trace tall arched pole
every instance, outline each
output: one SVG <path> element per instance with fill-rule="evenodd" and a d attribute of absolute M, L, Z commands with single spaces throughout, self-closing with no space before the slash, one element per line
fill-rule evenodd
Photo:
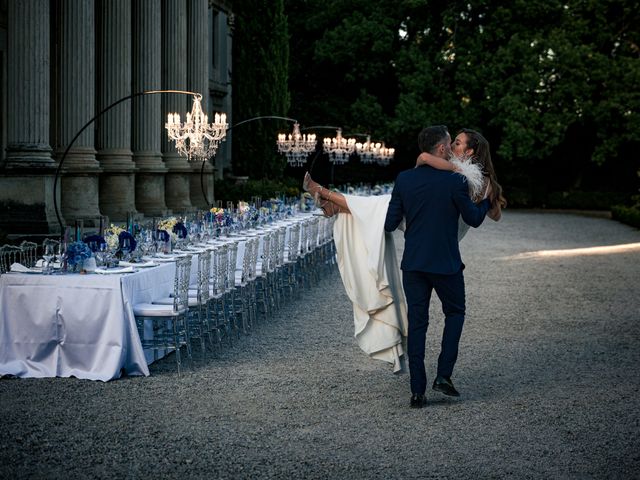
<path fill-rule="evenodd" d="M 54 208 L 62 235 L 64 232 L 64 227 L 57 204 L 57 184 L 64 161 L 69 151 L 75 142 L 79 137 L 91 124 L 105 113 L 121 103 L 128 100 L 144 95 L 169 93 L 187 95 L 202 95 L 196 92 L 177 90 L 149 90 L 135 93 L 124 97 L 118 100 L 106 107 L 85 124 L 78 132 L 71 141 L 65 150 L 58 164 L 54 178 L 53 191 Z"/>
<path fill-rule="evenodd" d="M 246 123 L 258 120 L 269 119 L 274 119 L 283 120 L 295 123 L 298 121 L 291 118 L 279 116 L 270 116 L 259 116 L 250 118 L 239 122 L 230 127 L 225 131 L 229 132 L 234 128 Z M 204 170 L 205 162 L 203 162 L 200 174 L 200 178 L 201 188 L 205 201 L 208 205 L 212 206 L 207 197 L 204 185 Z"/>

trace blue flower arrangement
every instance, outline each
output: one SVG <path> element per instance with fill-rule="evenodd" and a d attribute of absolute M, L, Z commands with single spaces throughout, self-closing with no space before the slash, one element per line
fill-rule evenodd
<path fill-rule="evenodd" d="M 92 252 L 94 252 L 101 247 L 99 246 L 107 243 L 104 237 L 99 235 L 93 234 L 95 235 L 90 235 L 84 238 L 83 242 L 88 245 Z M 92 248 L 92 246 L 96 246 L 96 249 Z"/>
<path fill-rule="evenodd" d="M 119 249 L 120 251 L 125 250 L 123 247 L 124 241 L 125 239 L 129 239 L 129 245 L 128 252 L 132 252 L 135 250 L 137 243 L 135 239 L 132 234 L 127 231 L 123 231 L 118 234 L 119 243 Z"/>
<path fill-rule="evenodd" d="M 67 263 L 72 266 L 79 264 L 93 255 L 88 245 L 81 241 L 77 241 L 69 244 L 66 250 L 66 255 Z"/>
<path fill-rule="evenodd" d="M 182 222 L 177 222 L 173 227 L 172 231 L 177 234 L 178 238 L 187 238 L 187 230 L 185 226 Z"/>
<path fill-rule="evenodd" d="M 166 242 L 170 240 L 170 233 L 165 230 L 158 229 L 156 232 L 156 236 L 159 241 Z"/>

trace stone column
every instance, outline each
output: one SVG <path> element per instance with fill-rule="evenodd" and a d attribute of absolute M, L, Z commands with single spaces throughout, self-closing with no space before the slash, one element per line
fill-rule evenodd
<path fill-rule="evenodd" d="M 128 212 L 135 212 L 135 165 L 132 160 L 131 143 L 131 100 L 126 100 L 101 116 L 98 122 L 98 159 L 103 170 L 100 180 L 100 210 L 112 220 L 125 221 Z M 98 110 L 101 111 L 117 101 L 131 95 L 131 2 L 127 0 L 102 0 L 98 5 L 99 42 L 98 57 L 99 70 L 98 75 Z"/>
<path fill-rule="evenodd" d="M 95 115 L 95 13 L 93 0 L 61 0 L 56 4 L 59 5 L 56 37 L 58 65 L 56 67 L 58 88 L 55 103 L 55 135 L 56 155 L 59 161 L 72 140 Z M 62 213 L 69 224 L 78 219 L 83 219 L 85 225 L 96 226 L 99 222 L 99 183 L 100 163 L 95 159 L 94 138 L 95 125 L 89 125 L 74 142 L 64 159 L 61 195 Z"/>
<path fill-rule="evenodd" d="M 163 0 L 162 4 L 163 18 L 162 59 L 163 89 L 186 90 L 187 84 L 187 2 L 180 0 Z M 192 208 L 190 197 L 190 182 L 191 168 L 186 158 L 179 156 L 173 143 L 169 143 L 166 135 L 162 135 L 162 150 L 165 163 L 169 171 L 166 175 L 165 186 L 165 197 L 167 206 L 175 212 L 180 213 Z M 191 111 L 192 99 L 182 95 L 163 95 L 163 119 L 167 118 L 168 113 L 179 113 L 184 122 L 186 112 Z"/>
<path fill-rule="evenodd" d="M 163 216 L 169 213 L 165 201 L 165 175 L 167 169 L 162 159 L 161 146 L 161 138 L 167 134 L 164 125 L 166 116 L 162 116 L 161 103 L 163 94 L 154 94 L 133 98 L 133 114 L 132 147 L 135 164 L 138 169 L 135 182 L 135 200 L 137 209 L 148 216 Z M 161 0 L 133 1 L 133 89 L 134 93 L 151 90 L 160 90 L 162 86 L 161 75 L 161 50 L 157 47 L 161 45 L 162 29 Z"/>
<path fill-rule="evenodd" d="M 57 222 L 53 201 L 53 181 L 56 165 L 51 155 L 50 138 L 50 0 L 25 0 L 18 2 L 8 2 L 7 43 L 7 150 L 6 161 L 0 175 L 0 227 L 12 233 L 47 232 L 56 228 Z"/>
<path fill-rule="evenodd" d="M 187 50 L 188 54 L 187 61 L 187 86 L 188 90 L 202 94 L 202 111 L 209 113 L 208 103 L 209 97 L 209 33 L 208 0 L 193 0 L 188 3 L 188 27 Z M 192 205 L 201 209 L 209 209 L 213 200 L 212 178 L 213 174 L 213 169 L 209 161 L 205 162 L 204 169 L 201 161 L 191 162 L 192 172 L 190 179 L 190 197 Z"/>

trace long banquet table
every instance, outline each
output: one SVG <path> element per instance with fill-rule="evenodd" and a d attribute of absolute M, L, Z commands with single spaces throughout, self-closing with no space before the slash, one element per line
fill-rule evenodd
<path fill-rule="evenodd" d="M 106 381 L 120 377 L 123 372 L 129 375 L 149 375 L 148 365 L 153 361 L 153 355 L 142 348 L 133 312 L 133 304 L 148 303 L 168 295 L 173 291 L 175 264 L 170 262 L 154 267 L 138 270 L 133 273 L 104 275 L 92 274 L 47 275 L 23 273 L 10 273 L 0 276 L 0 375 L 12 375 L 20 377 L 72 377 Z M 241 269 L 245 238 L 237 234 L 236 238 L 217 239 L 210 244 L 217 245 L 233 241 L 239 246 L 236 267 Z M 246 233 L 250 235 L 260 235 L 273 228 L 286 227 L 309 218 L 309 215 L 301 215 L 294 219 L 267 227 L 260 232 Z M 196 276 L 197 261 L 193 250 L 194 259 L 192 265 L 192 281 Z"/>
<path fill-rule="evenodd" d="M 159 266 L 127 274 L 99 275 L 68 274 L 64 275 L 44 275 L 20 273 L 5 274 L 0 277 L 0 375 L 13 375 L 21 377 L 74 377 L 105 381 L 120 377 L 123 370 L 129 375 L 149 375 L 148 365 L 139 337 L 132 308 L 133 304 L 168 295 L 173 290 L 174 264 L 168 263 Z"/>

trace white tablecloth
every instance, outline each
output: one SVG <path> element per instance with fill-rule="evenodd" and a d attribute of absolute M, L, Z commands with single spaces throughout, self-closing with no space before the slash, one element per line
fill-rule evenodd
<path fill-rule="evenodd" d="M 133 304 L 167 295 L 172 291 L 175 264 L 167 264 L 126 275 L 52 275 L 8 274 L 0 276 L 0 375 L 12 374 L 21 377 L 71 377 L 105 381 L 120 377 L 122 369 L 129 375 L 150 375 L 138 334 L 132 309 Z"/>

